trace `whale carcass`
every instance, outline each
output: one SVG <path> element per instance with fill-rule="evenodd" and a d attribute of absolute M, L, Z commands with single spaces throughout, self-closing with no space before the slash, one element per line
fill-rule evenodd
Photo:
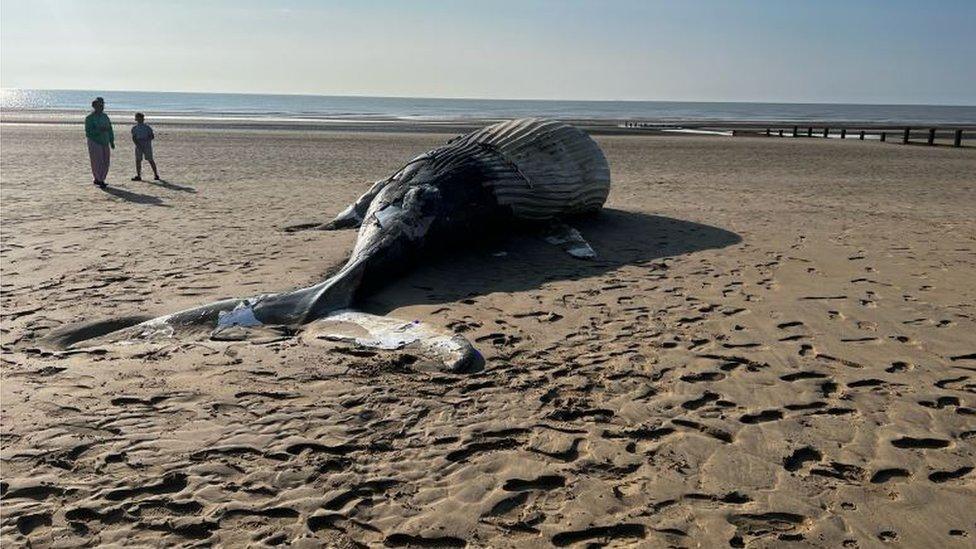
<path fill-rule="evenodd" d="M 576 230 L 560 222 L 568 217 L 600 210 L 611 188 L 608 161 L 595 141 L 573 125 L 546 119 L 522 119 L 498 123 L 456 138 L 444 145 L 414 158 L 389 177 L 378 181 L 362 196 L 330 222 L 314 228 L 335 229 L 359 227 L 358 238 L 346 264 L 333 275 L 316 285 L 287 292 L 220 301 L 151 320 L 131 328 L 143 336 L 192 328 L 206 328 L 217 333 L 230 327 L 267 325 L 292 326 L 305 324 L 348 309 L 361 294 L 388 282 L 398 272 L 433 251 L 464 245 L 465 241 L 484 237 L 518 222 L 542 226 L 551 241 L 577 257 L 592 257 L 592 250 Z M 427 345 L 439 348 L 455 345 L 450 367 L 460 368 L 468 358 L 464 340 L 457 337 Z M 421 331 L 417 338 L 424 341 L 426 332 Z"/>

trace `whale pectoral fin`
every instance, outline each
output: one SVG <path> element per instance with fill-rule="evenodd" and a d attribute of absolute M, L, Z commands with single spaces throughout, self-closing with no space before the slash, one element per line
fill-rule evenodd
<path fill-rule="evenodd" d="M 390 181 L 390 179 L 384 179 L 376 182 L 362 195 L 354 202 L 337 215 L 332 221 L 321 225 L 315 228 L 323 230 L 335 230 L 360 227 L 371 204 L 374 199 Z"/>
<path fill-rule="evenodd" d="M 295 232 L 307 230 L 337 230 L 353 228 L 358 228 L 362 222 L 362 217 L 356 209 L 356 204 L 352 204 L 345 209 L 329 222 L 310 222 L 291 225 L 283 227 L 284 232 Z"/>
<path fill-rule="evenodd" d="M 319 230 L 338 230 L 359 228 L 362 224 L 363 218 L 369 203 L 360 211 L 358 207 L 359 203 L 362 199 L 361 197 L 359 202 L 350 205 L 329 222 L 314 227 Z"/>
<path fill-rule="evenodd" d="M 286 226 L 281 229 L 287 232 L 296 232 L 305 230 L 316 229 L 324 225 L 320 222 L 308 222 L 306 223 L 302 223 L 291 225 Z"/>
<path fill-rule="evenodd" d="M 360 227 L 362 220 L 356 216 L 354 210 L 350 213 L 352 206 L 350 206 L 330 221 L 325 223 L 319 222 L 309 222 L 296 224 L 283 227 L 283 230 L 288 233 L 309 230 L 324 230 L 328 231 L 355 228 Z"/>
<path fill-rule="evenodd" d="M 543 236 L 546 241 L 561 248 L 564 251 L 573 257 L 580 259 L 594 259 L 597 255 L 590 245 L 584 238 L 577 229 L 563 223 L 554 223 L 548 227 Z"/>
<path fill-rule="evenodd" d="M 390 179 L 383 179 L 375 183 L 353 203 L 348 206 L 338 214 L 331 221 L 323 223 L 319 222 L 312 222 L 296 224 L 284 227 L 283 230 L 287 232 L 295 232 L 305 230 L 337 230 L 359 228 L 369 207 L 373 200 L 386 185 Z"/>

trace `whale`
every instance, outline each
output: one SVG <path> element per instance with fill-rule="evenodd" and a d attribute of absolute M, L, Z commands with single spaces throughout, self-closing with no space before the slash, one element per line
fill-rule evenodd
<path fill-rule="evenodd" d="M 577 127 L 554 119 L 526 118 L 496 123 L 450 140 L 446 144 L 416 156 L 391 175 L 373 183 L 366 192 L 329 222 L 286 227 L 290 231 L 306 229 L 331 230 L 358 229 L 357 239 L 344 265 L 320 283 L 294 290 L 219 301 L 148 320 L 124 330 L 127 338 L 146 338 L 194 330 L 209 331 L 214 339 L 238 329 L 272 326 L 297 327 L 331 317 L 366 327 L 372 337 L 359 343 L 380 345 L 384 342 L 411 342 L 441 357 L 450 370 L 463 369 L 477 353 L 461 336 L 442 336 L 416 323 L 395 324 L 367 315 L 356 315 L 351 308 L 359 299 L 394 280 L 401 273 L 432 255 L 470 247 L 472 242 L 505 233 L 515 225 L 536 228 L 544 239 L 580 259 L 592 258 L 596 254 L 580 233 L 566 222 L 577 216 L 594 214 L 604 206 L 610 191 L 610 169 L 604 153 L 593 139 Z"/>

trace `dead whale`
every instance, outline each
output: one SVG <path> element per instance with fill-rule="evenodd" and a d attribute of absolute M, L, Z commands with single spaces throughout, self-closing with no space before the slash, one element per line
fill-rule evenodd
<path fill-rule="evenodd" d="M 498 123 L 459 137 L 406 163 L 394 174 L 373 184 L 370 189 L 329 223 L 314 227 L 324 229 L 360 228 L 357 240 L 346 264 L 329 278 L 312 286 L 291 291 L 216 302 L 146 321 L 125 331 L 128 338 L 170 335 L 180 330 L 205 329 L 217 337 L 228 329 L 263 326 L 298 326 L 340 313 L 343 322 L 367 325 L 372 338 L 359 343 L 409 341 L 434 354 L 452 369 L 463 368 L 475 352 L 461 336 L 439 337 L 413 323 L 398 325 L 346 311 L 363 293 L 389 282 L 397 273 L 428 254 L 496 233 L 515 222 L 533 224 L 546 230 L 546 239 L 579 259 L 595 255 L 580 233 L 562 222 L 569 216 L 600 211 L 611 189 L 608 162 L 598 145 L 580 129 L 565 123 L 542 119 L 522 119 Z M 386 337 L 379 333 L 377 327 L 386 327 Z"/>

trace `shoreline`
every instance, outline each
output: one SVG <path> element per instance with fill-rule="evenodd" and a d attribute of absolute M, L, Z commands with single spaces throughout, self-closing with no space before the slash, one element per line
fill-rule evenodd
<path fill-rule="evenodd" d="M 913 128 L 913 145 L 925 138 L 923 132 L 936 128 L 936 146 L 951 146 L 955 130 L 963 130 L 962 148 L 975 148 L 976 124 L 912 124 L 896 123 L 884 124 L 861 121 L 827 121 L 809 122 L 781 121 L 653 120 L 596 118 L 578 119 L 561 119 L 595 136 L 694 136 L 714 138 L 740 136 L 764 137 L 767 129 L 771 129 L 771 137 L 779 137 L 778 131 L 783 129 L 783 137 L 791 137 L 793 125 L 799 128 L 798 138 L 806 138 L 806 128 L 813 128 L 812 138 L 822 139 L 823 127 L 831 128 L 831 139 L 838 139 L 841 127 L 848 131 L 847 139 L 858 140 L 858 131 L 866 131 L 866 141 L 878 141 L 878 132 L 888 132 L 890 143 L 899 143 L 905 126 Z M 150 125 L 161 128 L 212 131 L 286 131 L 359 133 L 448 134 L 466 133 L 504 119 L 496 118 L 409 119 L 389 117 L 308 118 L 206 115 L 186 113 L 167 113 L 149 116 Z M 63 127 L 80 126 L 87 111 L 65 111 L 17 110 L 0 112 L 0 127 L 29 126 Z M 109 113 L 118 125 L 126 125 L 135 112 L 121 110 Z"/>

